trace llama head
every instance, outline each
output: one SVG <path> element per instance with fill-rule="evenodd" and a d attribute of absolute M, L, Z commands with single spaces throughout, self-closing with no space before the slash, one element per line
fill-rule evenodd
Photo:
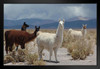
<path fill-rule="evenodd" d="M 39 32 L 38 31 L 40 30 L 40 25 L 39 27 L 35 26 L 35 31 Z"/>
<path fill-rule="evenodd" d="M 28 23 L 27 25 L 25 21 L 23 25 L 23 26 L 28 27 L 29 27 Z"/>
<path fill-rule="evenodd" d="M 87 25 L 87 24 L 84 25 L 83 23 L 83 29 L 86 29 Z"/>
<path fill-rule="evenodd" d="M 64 28 L 64 21 L 65 23 L 64 19 L 62 20 L 59 19 L 59 23 L 60 27 Z"/>

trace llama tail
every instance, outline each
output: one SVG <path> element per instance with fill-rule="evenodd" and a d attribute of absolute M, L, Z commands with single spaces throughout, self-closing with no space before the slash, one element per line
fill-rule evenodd
<path fill-rule="evenodd" d="M 7 43 L 9 31 L 6 31 L 5 34 L 5 40 Z"/>
<path fill-rule="evenodd" d="M 8 54 L 8 37 L 9 31 L 6 31 L 5 34 L 5 44 L 6 42 L 5 49 L 6 53 Z"/>

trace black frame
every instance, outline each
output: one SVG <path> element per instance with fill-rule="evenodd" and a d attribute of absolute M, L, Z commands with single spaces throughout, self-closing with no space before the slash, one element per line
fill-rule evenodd
<path fill-rule="evenodd" d="M 64 65 L 60 66 L 4 66 L 3 64 L 3 27 L 4 19 L 3 21 L 4 16 L 3 11 L 4 13 L 3 7 L 4 9 L 3 4 L 10 4 L 8 3 L 15 4 L 24 4 L 25 2 L 25 4 L 29 3 L 30 5 L 30 3 L 35 4 L 43 4 L 41 3 L 46 4 L 44 3 L 49 4 L 56 4 L 54 3 L 61 4 L 70 4 L 81 3 L 79 4 L 84 3 L 88 3 L 86 4 L 90 3 L 94 3 L 97 4 L 97 11 L 98 9 L 99 3 L 98 5 L 96 0 L 18 0 L 20 1 L 16 0 L 1 0 L 0 7 L 0 15 L 1 13 L 0 18 L 0 36 L 1 34 L 0 39 L 0 55 L 1 57 L 2 55 L 2 59 L 0 56 L 0 62 L 0 66 L 4 68 L 11 69 L 16 68 L 17 69 L 18 68 L 23 69 L 21 68 L 26 69 L 40 68 L 47 69 L 48 68 L 49 69 L 53 68 L 62 69 L 60 68 L 65 69 L 100 69 L 100 54 L 99 53 L 100 49 L 99 44 L 100 46 L 99 40 L 100 42 L 100 36 L 99 37 L 98 35 L 100 35 L 100 32 L 99 27 L 100 27 L 99 18 L 100 17 L 98 11 L 97 12 L 98 15 L 97 15 L 97 65 L 93 66 L 95 65 L 90 65 L 84 66 L 86 65 L 79 66 L 81 65 L 76 65 L 72 66 L 74 65 L 66 66 L 68 65 L 64 66 L 66 65 L 62 66 Z"/>

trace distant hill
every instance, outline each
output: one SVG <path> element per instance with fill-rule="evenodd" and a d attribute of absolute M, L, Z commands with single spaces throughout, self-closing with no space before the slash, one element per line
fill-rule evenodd
<path fill-rule="evenodd" d="M 26 22 L 30 27 L 27 29 L 34 29 L 34 27 L 35 25 L 40 26 L 41 26 L 41 29 L 56 29 L 57 28 L 59 23 L 56 21 L 52 20 L 38 19 L 23 19 L 19 20 L 4 20 L 4 29 L 20 29 L 24 22 Z M 87 28 L 96 28 L 97 21 L 95 20 L 97 19 L 88 19 L 80 17 L 82 18 L 78 19 L 76 18 L 72 20 L 67 21 L 69 20 L 65 20 L 64 28 L 74 28 L 78 29 L 82 28 L 82 24 L 87 24 Z"/>
<path fill-rule="evenodd" d="M 73 17 L 67 20 L 70 21 L 74 21 L 81 20 L 86 21 L 91 19 L 87 17 L 77 16 L 79 17 Z"/>

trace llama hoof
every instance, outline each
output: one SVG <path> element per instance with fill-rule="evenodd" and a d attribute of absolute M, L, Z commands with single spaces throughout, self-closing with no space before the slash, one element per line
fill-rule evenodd
<path fill-rule="evenodd" d="M 51 60 L 48 61 L 51 62 Z"/>
<path fill-rule="evenodd" d="M 51 62 L 51 60 L 47 61 L 50 62 Z"/>
<path fill-rule="evenodd" d="M 57 63 L 59 63 L 59 61 L 54 62 Z"/>

